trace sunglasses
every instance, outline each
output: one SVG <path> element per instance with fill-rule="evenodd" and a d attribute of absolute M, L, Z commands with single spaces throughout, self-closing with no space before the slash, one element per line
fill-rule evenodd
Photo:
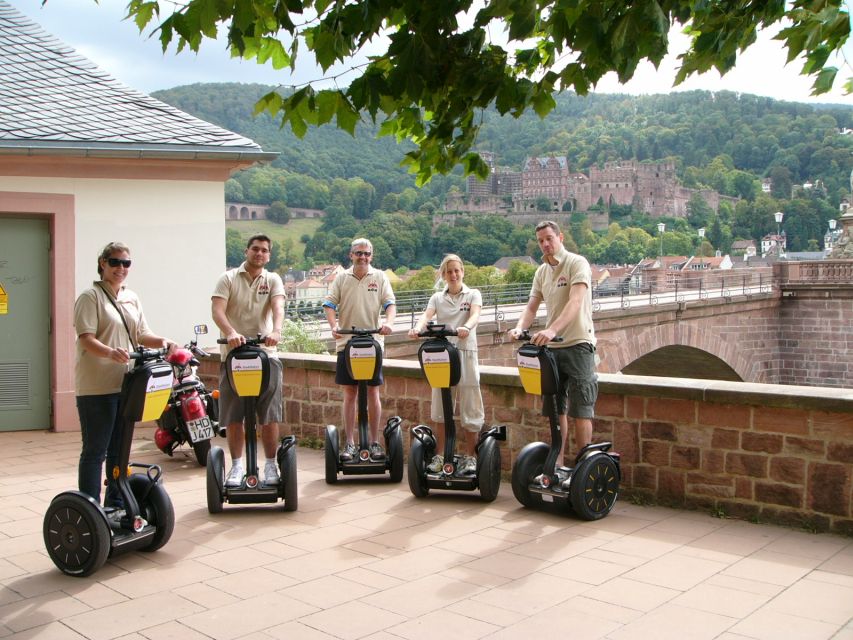
<path fill-rule="evenodd" d="M 122 266 L 128 268 L 131 266 L 132 262 L 130 259 L 124 259 L 114 258 L 110 257 L 112 258 L 107 258 L 107 262 L 110 267 L 117 267 Z"/>
<path fill-rule="evenodd" d="M 358 257 L 370 257 L 373 253 L 369 251 L 353 251 L 352 254 Z"/>

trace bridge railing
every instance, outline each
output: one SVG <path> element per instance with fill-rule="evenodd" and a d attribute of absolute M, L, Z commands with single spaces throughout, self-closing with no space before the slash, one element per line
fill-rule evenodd
<path fill-rule="evenodd" d="M 780 262 L 776 265 L 779 281 L 783 284 L 812 284 L 816 283 L 829 284 L 853 284 L 853 263 L 849 260 L 823 260 L 821 261 Z"/>
<path fill-rule="evenodd" d="M 685 301 L 689 300 L 731 297 L 737 295 L 751 295 L 770 292 L 775 284 L 771 268 L 752 268 L 748 270 L 717 270 L 705 272 L 679 272 L 656 269 L 646 270 L 622 281 L 615 287 L 607 282 L 594 284 L 592 292 L 594 311 L 610 308 L 625 308 Z M 528 301 L 531 286 L 528 282 L 480 286 L 483 303 L 482 318 L 499 322 L 505 318 L 504 310 L 513 305 L 524 305 Z M 401 292 L 396 296 L 397 320 L 407 319 L 408 326 L 413 326 L 426 307 L 434 288 Z M 304 321 L 321 320 L 324 316 L 321 305 L 323 298 L 317 297 L 294 304 L 290 301 L 287 306 L 287 317 Z"/>

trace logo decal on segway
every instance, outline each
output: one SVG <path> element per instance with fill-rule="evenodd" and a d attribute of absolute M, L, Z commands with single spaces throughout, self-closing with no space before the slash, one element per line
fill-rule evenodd
<path fill-rule="evenodd" d="M 233 382 L 235 390 L 238 396 L 243 397 L 256 397 L 260 395 L 261 391 L 263 364 L 260 356 L 252 358 L 232 358 L 230 362 Z"/>
<path fill-rule="evenodd" d="M 423 370 L 431 387 L 440 389 L 450 387 L 451 369 L 450 353 L 446 350 L 431 352 L 425 350 L 422 354 L 422 362 Z"/>
<path fill-rule="evenodd" d="M 173 382 L 173 376 L 170 371 L 168 375 L 151 376 L 147 383 L 145 394 L 144 406 L 142 414 L 141 421 L 151 421 L 155 420 L 161 416 L 169 399 Z"/>
<path fill-rule="evenodd" d="M 542 395 L 541 363 L 538 357 L 534 357 L 518 354 L 517 359 L 517 366 L 522 384 L 526 392 L 533 395 Z"/>

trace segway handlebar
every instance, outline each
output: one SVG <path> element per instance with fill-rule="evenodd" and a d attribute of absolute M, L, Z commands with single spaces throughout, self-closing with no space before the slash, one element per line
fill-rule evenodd
<path fill-rule="evenodd" d="M 432 338 L 456 336 L 458 335 L 458 329 L 450 327 L 443 323 L 437 323 L 430 321 L 423 330 L 418 333 L 418 337 Z"/>
<path fill-rule="evenodd" d="M 534 334 L 531 334 L 529 329 L 524 329 L 515 340 L 522 341 L 530 342 Z M 563 342 L 563 338 L 559 336 L 555 336 L 549 341 L 557 343 Z"/>
<path fill-rule="evenodd" d="M 147 361 L 161 358 L 168 353 L 168 348 L 150 349 L 141 347 L 139 351 L 130 352 L 128 355 L 129 360 L 136 361 L 137 365 Z"/>
<path fill-rule="evenodd" d="M 257 337 L 255 338 L 244 337 L 245 341 L 244 345 L 240 346 L 263 346 L 265 338 L 260 335 L 262 334 L 257 334 Z M 220 338 L 215 341 L 219 344 L 228 344 L 228 340 L 225 338 Z"/>
<path fill-rule="evenodd" d="M 346 329 L 340 328 L 338 331 L 339 334 L 344 335 L 353 335 L 362 336 L 381 333 L 379 328 L 371 329 L 356 328 L 354 325 L 351 329 Z"/>

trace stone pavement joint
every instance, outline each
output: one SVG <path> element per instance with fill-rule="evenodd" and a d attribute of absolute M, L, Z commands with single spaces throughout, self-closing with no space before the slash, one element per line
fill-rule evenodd
<path fill-rule="evenodd" d="M 47 557 L 42 538 L 42 518 L 53 495 L 74 488 L 80 436 L 76 433 L 0 432 L 5 464 L 0 469 L 0 638 L 44 638 L 52 640 L 271 639 L 420 640 L 450 633 L 455 638 L 568 637 L 615 640 L 684 638 L 725 640 L 805 638 L 853 640 L 853 539 L 712 517 L 708 514 L 618 502 L 611 515 L 597 523 L 526 509 L 517 503 L 505 481 L 496 502 L 484 504 L 475 493 L 434 491 L 425 499 L 414 499 L 406 484 L 368 477 L 343 478 L 334 486 L 325 485 L 323 451 L 298 448 L 299 511 L 286 514 L 279 505 L 225 506 L 223 513 L 211 516 L 206 509 L 205 474 L 188 448 L 169 458 L 154 447 L 152 427 L 138 428 L 131 460 L 159 464 L 177 516 L 173 538 L 157 553 L 136 552 L 113 557 L 94 575 L 81 579 L 64 576 Z"/>

